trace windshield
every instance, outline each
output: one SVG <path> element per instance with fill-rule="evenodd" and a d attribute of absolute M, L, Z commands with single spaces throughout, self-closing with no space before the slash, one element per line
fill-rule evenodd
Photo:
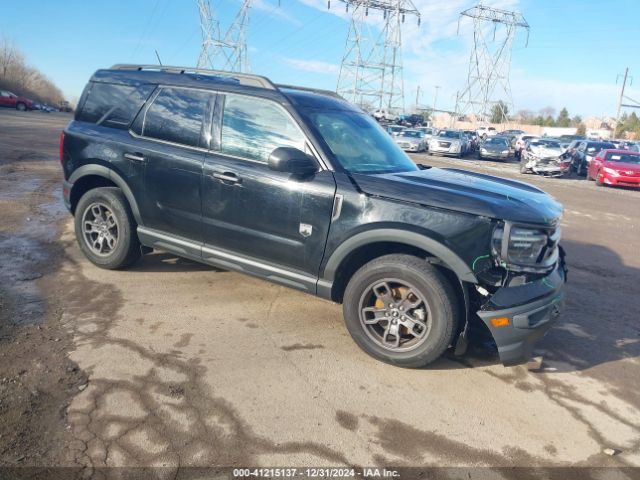
<path fill-rule="evenodd" d="M 425 135 L 421 132 L 417 131 L 405 131 L 400 135 L 403 137 L 418 138 L 422 138 L 423 135 Z"/>
<path fill-rule="evenodd" d="M 539 140 L 541 141 L 532 142 L 532 145 L 537 146 L 544 146 L 548 148 L 554 148 L 558 149 L 562 147 L 561 146 L 559 142 L 546 140 Z"/>
<path fill-rule="evenodd" d="M 445 130 L 441 130 L 438 134 L 439 137 L 450 138 L 458 139 L 460 135 L 459 132 L 455 131 Z"/>
<path fill-rule="evenodd" d="M 354 173 L 367 173 L 371 174 L 415 171 L 419 168 L 396 144 L 375 120 L 366 115 L 351 111 L 329 110 L 308 110 L 307 117 L 313 126 L 317 129 L 336 159 L 345 170 Z"/>
<path fill-rule="evenodd" d="M 640 155 L 628 153 L 629 154 L 621 153 L 608 153 L 606 159 L 607 161 L 623 163 L 640 164 Z"/>
<path fill-rule="evenodd" d="M 399 126 L 391 126 L 393 127 L 388 127 L 389 130 L 393 132 L 400 132 L 404 130 L 404 128 Z"/>
<path fill-rule="evenodd" d="M 507 142 L 505 139 L 497 138 L 490 138 L 485 141 L 485 145 L 507 146 Z"/>

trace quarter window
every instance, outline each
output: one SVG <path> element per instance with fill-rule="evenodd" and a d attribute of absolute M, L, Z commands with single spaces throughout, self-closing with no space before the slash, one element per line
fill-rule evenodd
<path fill-rule="evenodd" d="M 221 153 L 266 163 L 273 150 L 279 147 L 294 147 L 304 151 L 305 145 L 305 137 L 289 115 L 279 106 L 273 102 L 264 99 L 239 95 L 227 94 L 225 100 L 221 144 Z"/>
<path fill-rule="evenodd" d="M 163 88 L 147 111 L 145 117 L 142 136 L 195 147 L 202 146 L 200 142 L 203 118 L 209 101 L 212 96 L 209 92 L 187 89 Z"/>

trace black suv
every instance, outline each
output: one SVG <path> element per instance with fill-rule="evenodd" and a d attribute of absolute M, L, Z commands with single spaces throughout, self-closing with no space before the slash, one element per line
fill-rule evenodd
<path fill-rule="evenodd" d="M 416 165 L 370 116 L 331 92 L 274 84 L 266 78 L 253 75 L 173 67 L 118 65 L 95 73 L 82 94 L 75 117 L 62 133 L 60 153 L 64 171 L 64 200 L 75 218 L 76 241 L 89 260 L 100 267 L 114 269 L 128 267 L 144 253 L 158 249 L 226 269 L 247 273 L 343 304 L 345 323 L 355 342 L 373 357 L 396 365 L 416 368 L 434 361 L 450 346 L 463 353 L 470 335 L 490 331 L 504 365 L 527 361 L 536 340 L 546 332 L 561 311 L 565 273 L 559 230 L 562 206 L 543 191 L 524 183 L 458 170 Z"/>

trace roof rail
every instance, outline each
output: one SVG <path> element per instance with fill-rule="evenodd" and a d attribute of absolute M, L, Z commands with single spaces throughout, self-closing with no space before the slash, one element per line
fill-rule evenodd
<path fill-rule="evenodd" d="M 337 93 L 333 91 L 308 87 L 295 86 L 291 85 L 282 84 L 278 84 L 275 86 L 279 89 L 287 89 L 305 91 L 325 95 L 333 97 L 342 100 L 346 100 L 342 96 Z"/>
<path fill-rule="evenodd" d="M 229 78 L 238 80 L 241 85 L 251 86 L 273 90 L 277 90 L 277 87 L 267 78 L 262 76 L 250 74 L 215 70 L 189 67 L 167 66 L 148 64 L 115 64 L 110 69 L 119 70 L 135 70 L 139 71 L 148 70 L 182 74 L 187 73 L 194 73 Z"/>

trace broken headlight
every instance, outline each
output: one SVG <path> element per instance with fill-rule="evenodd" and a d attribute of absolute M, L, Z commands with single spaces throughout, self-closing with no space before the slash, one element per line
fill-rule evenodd
<path fill-rule="evenodd" d="M 494 257 L 498 259 L 499 263 L 507 269 L 536 272 L 545 271 L 554 266 L 558 256 L 557 247 L 560 237 L 560 228 L 552 229 L 513 225 L 507 222 L 504 226 L 498 226 L 494 231 L 492 239 L 492 249 Z"/>

